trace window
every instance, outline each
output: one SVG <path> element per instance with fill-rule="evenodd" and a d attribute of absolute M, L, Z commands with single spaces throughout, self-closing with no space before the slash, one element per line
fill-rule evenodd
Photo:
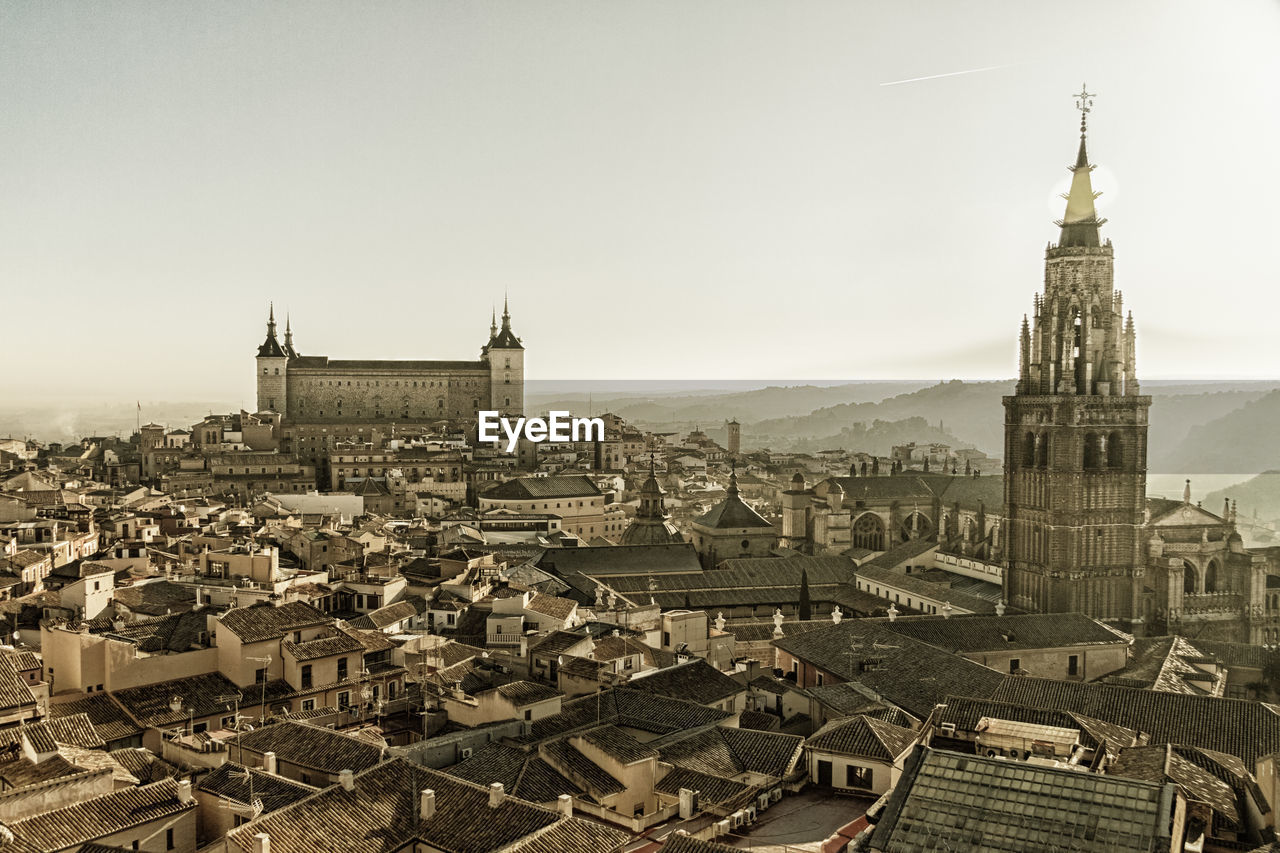
<path fill-rule="evenodd" d="M 231 728 L 236 724 L 236 719 L 234 715 L 221 717 L 220 726 L 225 729 Z"/>
<path fill-rule="evenodd" d="M 1068 675 L 1073 676 L 1078 675 L 1078 655 L 1070 655 L 1068 658 Z"/>
<path fill-rule="evenodd" d="M 195 723 L 192 727 L 192 734 L 206 732 L 208 729 L 208 722 L 201 722 L 199 723 Z"/>
<path fill-rule="evenodd" d="M 315 710 L 316 704 L 316 699 L 307 699 L 302 701 L 301 706 L 301 711 L 310 711 Z"/>
<path fill-rule="evenodd" d="M 1009 670 L 1010 674 L 1015 673 L 1020 669 L 1020 659 L 1016 658 L 1010 659 Z"/>
<path fill-rule="evenodd" d="M 265 667 L 256 669 L 255 674 L 255 684 L 264 684 L 267 680 L 267 669 Z"/>
<path fill-rule="evenodd" d="M 532 720 L 532 709 L 526 709 L 524 712 L 524 718 L 527 722 Z"/>
<path fill-rule="evenodd" d="M 868 789 L 872 788 L 872 772 L 871 768 L 866 768 L 854 765 L 848 765 L 846 769 L 846 786 L 851 788 Z"/>
<path fill-rule="evenodd" d="M 169 827 L 166 831 L 166 850 L 171 850 L 175 848 L 174 839 L 174 829 Z"/>
<path fill-rule="evenodd" d="M 340 691 L 337 695 L 338 708 L 341 710 L 346 709 L 350 707 L 350 691 Z"/>
<path fill-rule="evenodd" d="M 306 664 L 301 667 L 301 689 L 310 689 L 313 685 L 313 680 L 312 665 Z"/>
<path fill-rule="evenodd" d="M 339 680 L 345 680 L 348 676 L 348 659 L 344 657 L 337 660 L 337 676 Z"/>

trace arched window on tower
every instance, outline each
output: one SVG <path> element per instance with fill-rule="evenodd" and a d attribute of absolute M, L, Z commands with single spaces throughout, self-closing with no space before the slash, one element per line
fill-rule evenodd
<path fill-rule="evenodd" d="M 1218 581 L 1217 577 L 1218 571 L 1218 565 L 1217 560 L 1211 560 L 1205 570 L 1205 575 L 1204 592 L 1218 592 Z"/>
<path fill-rule="evenodd" d="M 1037 436 L 1037 458 L 1036 463 L 1039 468 L 1047 468 L 1050 454 L 1050 437 L 1048 433 L 1042 433 Z"/>
<path fill-rule="evenodd" d="M 1093 470 L 1101 467 L 1101 442 L 1100 437 L 1095 433 L 1091 432 L 1086 434 L 1084 441 L 1083 458 L 1083 468 L 1087 470 Z"/>
<path fill-rule="evenodd" d="M 1194 565 L 1188 561 L 1184 561 L 1183 572 L 1183 590 L 1184 594 L 1196 594 L 1198 591 L 1198 573 Z"/>
<path fill-rule="evenodd" d="M 1108 436 L 1106 445 L 1107 468 L 1121 468 L 1123 465 L 1123 441 L 1119 432 L 1111 432 Z"/>
<path fill-rule="evenodd" d="M 1027 432 L 1024 437 L 1023 441 L 1022 460 L 1023 464 L 1029 467 L 1035 464 L 1036 438 L 1034 432 Z"/>

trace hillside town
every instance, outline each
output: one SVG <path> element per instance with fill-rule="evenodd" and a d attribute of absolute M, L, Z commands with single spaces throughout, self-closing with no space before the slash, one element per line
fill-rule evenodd
<path fill-rule="evenodd" d="M 531 416 L 517 299 L 477 322 L 478 356 L 437 360 L 345 360 L 310 354 L 304 323 L 264 298 L 240 340 L 257 405 L 178 424 L 138 422 L 135 432 L 56 443 L 25 435 L 0 439 L 0 853 L 309 853 L 313 851 L 600 853 L 1071 851 L 1219 853 L 1280 850 L 1280 547 L 1245 547 L 1233 502 L 1216 505 L 1146 495 L 1148 408 L 1135 353 L 1136 325 L 1112 279 L 1112 242 L 1101 237 L 1086 141 L 1091 94 L 1084 90 L 1066 211 L 1045 257 L 1045 281 L 1017 335 L 1017 387 L 1004 401 L 1004 455 L 945 444 L 898 444 L 886 456 L 845 447 L 804 454 L 746 446 L 732 410 L 690 431 L 655 432 L 604 412 L 604 436 L 577 441 L 482 442 L 477 415 Z"/>

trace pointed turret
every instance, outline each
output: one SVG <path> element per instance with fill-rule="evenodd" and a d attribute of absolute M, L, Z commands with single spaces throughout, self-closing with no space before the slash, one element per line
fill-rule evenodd
<path fill-rule="evenodd" d="M 258 354 L 258 358 L 287 357 L 285 352 L 281 347 L 277 339 L 276 328 L 276 323 L 274 319 L 274 307 L 272 302 L 269 311 L 269 320 L 267 326 L 267 335 L 263 344 L 259 347 Z"/>
<path fill-rule="evenodd" d="M 1077 97 L 1077 108 L 1081 110 L 1080 142 L 1075 165 L 1068 168 L 1073 174 L 1070 191 L 1062 196 L 1068 201 L 1064 218 L 1055 222 L 1062 228 L 1059 243 L 1059 247 L 1096 247 L 1100 245 L 1099 228 L 1106 220 L 1098 217 L 1094 201 L 1100 194 L 1092 190 L 1090 174 L 1095 167 L 1088 162 L 1086 138 L 1087 134 L 1087 115 L 1092 105 L 1092 94 L 1087 92 L 1087 88 L 1082 88 L 1082 92 Z"/>
<path fill-rule="evenodd" d="M 291 327 L 291 320 L 288 314 L 286 316 L 286 329 L 283 349 L 288 358 L 293 359 L 298 358 L 298 354 L 293 346 Z"/>
<path fill-rule="evenodd" d="M 511 329 L 510 317 L 507 299 L 504 295 L 504 311 L 502 317 L 501 329 L 495 335 L 489 345 L 489 349 L 523 349 L 520 339 L 515 336 Z"/>

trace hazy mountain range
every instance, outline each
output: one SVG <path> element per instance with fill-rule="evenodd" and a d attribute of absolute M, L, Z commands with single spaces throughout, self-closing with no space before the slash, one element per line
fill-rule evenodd
<path fill-rule="evenodd" d="M 526 387 L 526 408 L 531 414 L 560 408 L 578 415 L 612 412 L 647 430 L 685 433 L 696 426 L 723 441 L 725 421 L 734 417 L 742 424 L 743 448 L 806 451 L 841 448 L 885 454 L 893 444 L 943 442 L 958 447 L 976 447 L 996 457 L 1002 453 L 1003 411 L 1001 397 L 1013 391 L 1012 381 L 798 383 L 700 382 L 554 382 L 531 380 Z M 1142 390 L 1152 396 L 1148 456 L 1150 472 L 1252 474 L 1280 467 L 1280 445 L 1274 441 L 1275 425 L 1280 423 L 1280 382 L 1241 381 L 1145 382 Z M 234 411 L 236 407 L 225 402 L 143 402 L 140 414 L 135 401 L 117 405 L 67 406 L 0 404 L 0 436 L 32 437 L 46 441 L 69 441 L 88 435 L 130 435 L 139 419 L 188 428 L 210 412 Z"/>

